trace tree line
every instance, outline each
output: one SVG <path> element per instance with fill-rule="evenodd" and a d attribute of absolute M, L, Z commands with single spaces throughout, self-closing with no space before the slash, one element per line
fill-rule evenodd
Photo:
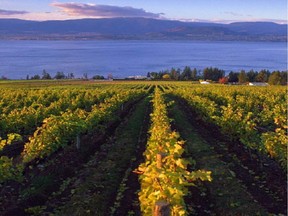
<path fill-rule="evenodd" d="M 195 81 L 204 80 L 226 84 L 224 83 L 237 83 L 242 84 L 250 82 L 261 82 L 268 83 L 271 85 L 287 85 L 287 75 L 288 71 L 280 71 L 278 70 L 270 72 L 269 70 L 263 70 L 257 71 L 251 70 L 247 72 L 244 69 L 238 72 L 230 71 L 228 75 L 224 70 L 219 69 L 216 67 L 208 67 L 202 70 L 198 70 L 195 68 L 191 69 L 188 65 L 183 70 L 172 68 L 170 70 L 166 70 L 158 72 L 147 72 L 147 78 L 153 80 L 168 80 L 191 81 Z M 76 79 L 73 73 L 64 74 L 64 72 L 57 72 L 53 77 L 44 69 L 41 76 L 37 74 L 30 77 L 28 74 L 26 77 L 27 80 L 35 80 L 66 79 Z M 105 77 L 101 75 L 95 75 L 90 79 L 98 80 L 105 79 Z M 84 73 L 81 79 L 89 80 L 88 73 Z M 108 74 L 107 79 L 111 80 L 113 78 L 112 74 Z M 4 80 L 9 78 L 2 76 L 0 80 Z"/>
<path fill-rule="evenodd" d="M 29 77 L 29 75 L 26 76 L 26 79 L 29 80 L 29 79 L 33 80 L 37 80 L 44 79 L 42 80 L 58 79 L 73 79 L 75 78 L 73 73 L 69 73 L 66 75 L 65 76 L 64 72 L 57 72 L 53 78 L 46 70 L 43 70 L 42 75 L 43 76 L 41 76 L 37 74 L 33 76 Z"/>
<path fill-rule="evenodd" d="M 60 79 L 75 79 L 75 77 L 73 73 L 64 74 L 64 72 L 57 72 L 53 77 L 45 70 L 43 70 L 42 75 L 41 77 L 39 74 L 34 75 L 30 77 L 29 75 L 26 76 L 26 80 L 38 80 L 42 79 L 43 80 Z M 105 79 L 104 76 L 100 75 L 96 75 L 91 78 L 93 79 Z M 87 73 L 84 73 L 82 77 L 82 79 L 89 79 Z"/>
<path fill-rule="evenodd" d="M 271 85 L 285 85 L 287 82 L 287 71 L 275 71 L 271 72 L 268 70 L 263 70 L 257 71 L 251 70 L 247 72 L 244 70 L 239 71 L 241 72 L 236 72 L 232 71 L 227 75 L 224 70 L 219 69 L 215 67 L 208 67 L 203 70 L 198 70 L 195 68 L 191 69 L 188 65 L 182 71 L 179 67 L 178 69 L 172 68 L 168 70 L 157 72 L 148 72 L 147 77 L 153 80 L 192 80 L 190 81 L 207 80 L 222 83 L 241 83 L 241 84 L 249 82 L 263 82 L 268 83 Z"/>

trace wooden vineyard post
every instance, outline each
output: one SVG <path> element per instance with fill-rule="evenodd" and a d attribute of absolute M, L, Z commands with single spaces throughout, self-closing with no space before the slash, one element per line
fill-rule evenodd
<path fill-rule="evenodd" d="M 170 216 L 170 207 L 169 203 L 163 200 L 159 200 L 161 201 L 157 201 L 155 204 L 154 213 L 153 211 L 153 216 Z"/>
<path fill-rule="evenodd" d="M 156 202 L 154 207 L 153 216 L 170 216 L 170 206 L 168 202 L 164 200 L 160 200 Z M 156 155 L 156 165 L 158 169 L 162 169 L 163 167 L 162 159 L 167 155 L 166 154 L 162 152 L 161 152 Z"/>
<path fill-rule="evenodd" d="M 80 147 L 80 135 L 78 134 L 76 138 L 76 147 L 79 151 Z"/>
<path fill-rule="evenodd" d="M 158 169 L 161 169 L 162 167 L 162 159 L 166 156 L 165 153 L 161 152 L 157 154 L 156 157 L 156 164 L 158 165 L 156 165 Z"/>

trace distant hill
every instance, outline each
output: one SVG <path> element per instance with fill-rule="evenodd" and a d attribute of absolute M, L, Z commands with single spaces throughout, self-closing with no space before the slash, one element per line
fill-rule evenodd
<path fill-rule="evenodd" d="M 0 19 L 0 39 L 51 39 L 72 40 L 107 39 L 171 39 L 200 40 L 236 40 L 259 41 L 287 41 L 287 26 L 269 22 L 240 22 L 228 24 L 205 23 L 195 22 L 187 22 L 141 18 L 110 18 L 108 19 L 85 19 L 58 21 L 30 21 L 15 19 Z"/>

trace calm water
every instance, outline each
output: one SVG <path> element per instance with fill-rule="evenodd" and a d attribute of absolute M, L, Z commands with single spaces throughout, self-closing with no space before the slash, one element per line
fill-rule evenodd
<path fill-rule="evenodd" d="M 19 79 L 24 78 L 28 75 L 42 74 L 43 68 L 53 76 L 58 71 L 64 72 L 65 74 L 73 72 L 76 77 L 82 77 L 85 72 L 90 77 L 97 74 L 106 76 L 110 73 L 115 77 L 122 78 L 133 75 L 145 75 L 149 72 L 154 71 L 158 72 L 173 67 L 182 69 L 186 66 L 195 67 L 198 69 L 202 69 L 206 67 L 217 67 L 228 72 L 231 70 L 236 71 L 243 69 L 247 71 L 251 69 L 258 70 L 264 69 L 275 70 L 287 70 L 287 44 L 278 42 L 210 42 L 188 41 L 0 41 L 0 76 L 5 76 L 12 79 Z"/>

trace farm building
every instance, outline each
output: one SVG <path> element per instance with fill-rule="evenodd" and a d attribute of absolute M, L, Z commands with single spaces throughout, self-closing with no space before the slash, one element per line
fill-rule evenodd
<path fill-rule="evenodd" d="M 269 84 L 268 83 L 260 82 L 249 82 L 249 86 L 268 86 Z"/>

